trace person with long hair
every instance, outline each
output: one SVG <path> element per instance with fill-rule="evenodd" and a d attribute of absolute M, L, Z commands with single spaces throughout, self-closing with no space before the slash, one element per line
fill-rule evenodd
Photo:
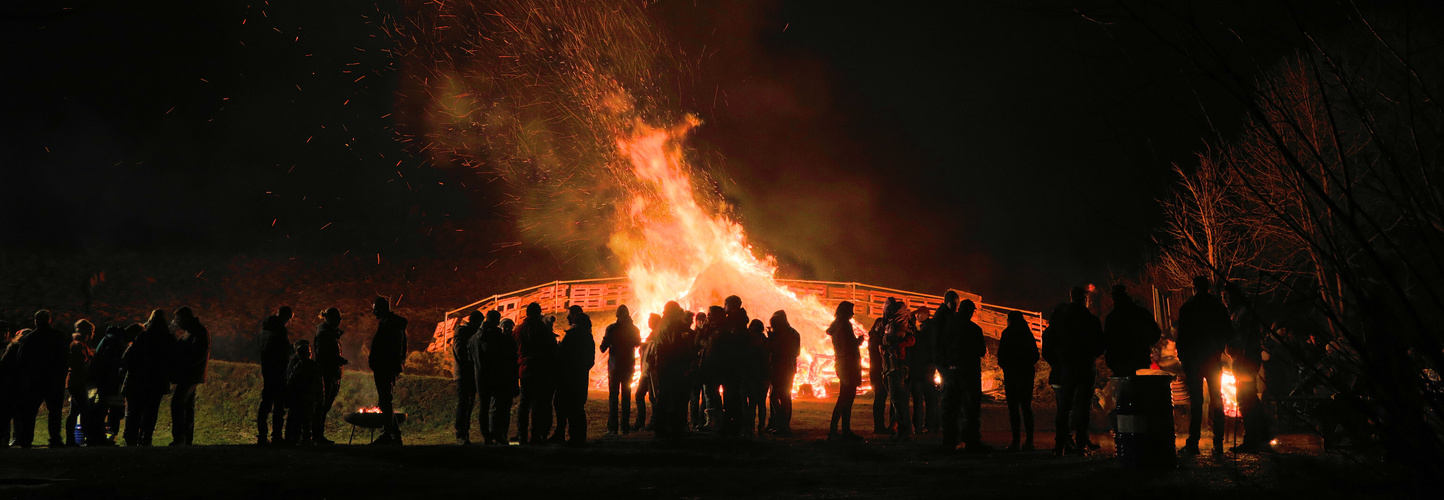
<path fill-rule="evenodd" d="M 127 401 L 126 427 L 124 437 L 127 446 L 150 446 L 161 400 L 169 389 L 175 356 L 176 340 L 170 330 L 164 311 L 160 309 L 154 309 L 143 329 L 122 356 L 122 363 L 127 371 L 122 391 Z"/>
<path fill-rule="evenodd" d="M 1036 364 L 1040 357 L 1037 344 L 1029 325 L 1020 311 L 1009 311 L 1007 318 L 1007 326 L 1001 334 L 997 355 L 998 363 L 1004 374 L 1004 390 L 1009 412 L 1009 419 L 1012 436 L 1011 444 L 1005 449 L 1009 451 L 1032 451 L 1034 447 L 1034 418 L 1031 406 L 1033 393 Z M 1026 431 L 1026 435 L 1020 434 L 1020 422 Z"/>
<path fill-rule="evenodd" d="M 842 301 L 837 307 L 834 320 L 825 332 L 831 337 L 835 355 L 835 369 L 840 381 L 838 398 L 832 413 L 828 441 L 862 441 L 861 437 L 852 432 L 850 426 L 853 402 L 861 382 L 861 362 L 859 348 L 863 340 L 855 335 L 851 322 L 854 312 L 854 304 L 848 301 Z"/>

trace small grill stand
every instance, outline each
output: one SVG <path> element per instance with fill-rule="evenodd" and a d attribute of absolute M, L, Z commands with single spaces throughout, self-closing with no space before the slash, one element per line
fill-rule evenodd
<path fill-rule="evenodd" d="M 348 445 L 353 444 L 355 431 L 357 427 L 368 428 L 368 442 L 374 439 L 374 430 L 384 428 L 386 424 L 383 413 L 369 412 L 352 412 L 342 419 L 353 426 L 348 441 Z M 407 413 L 397 412 L 393 412 L 392 415 L 398 428 L 400 424 L 404 424 L 407 418 Z"/>

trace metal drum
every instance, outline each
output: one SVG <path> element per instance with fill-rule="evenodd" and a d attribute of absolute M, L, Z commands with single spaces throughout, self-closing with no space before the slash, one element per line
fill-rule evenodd
<path fill-rule="evenodd" d="M 1115 440 L 1116 456 L 1125 466 L 1151 468 L 1170 468 L 1176 465 L 1176 457 L 1171 388 L 1173 377 L 1169 375 L 1136 375 L 1128 378 L 1121 386 L 1115 417 L 1116 421 Z"/>

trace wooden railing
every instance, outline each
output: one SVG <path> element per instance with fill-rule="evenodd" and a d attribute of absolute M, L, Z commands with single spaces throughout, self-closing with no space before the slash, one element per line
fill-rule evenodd
<path fill-rule="evenodd" d="M 474 311 L 498 310 L 504 318 L 519 319 L 528 303 L 538 303 L 546 314 L 559 313 L 574 303 L 589 311 L 609 310 L 632 301 L 632 286 L 626 277 L 556 281 L 502 294 L 494 295 L 447 312 L 443 321 L 438 324 L 429 352 L 449 349 L 451 333 L 460 319 Z M 844 300 L 854 302 L 858 316 L 873 318 L 881 316 L 887 298 L 892 297 L 902 301 L 907 309 L 926 307 L 933 311 L 942 304 L 943 297 L 859 283 L 780 279 L 776 281 L 800 296 L 812 296 L 831 308 Z M 970 299 L 979 306 L 973 319 L 989 337 L 998 338 L 1007 323 L 1006 317 L 1010 311 L 1021 311 L 1037 339 L 1047 323 L 1040 313 L 984 303 L 980 295 L 954 290 L 963 299 Z"/>

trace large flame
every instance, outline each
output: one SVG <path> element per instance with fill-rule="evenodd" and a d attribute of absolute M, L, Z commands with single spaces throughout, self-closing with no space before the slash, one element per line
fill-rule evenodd
<path fill-rule="evenodd" d="M 611 241 L 611 248 L 624 258 L 635 298 L 634 316 L 642 323 L 652 313 L 660 313 L 665 303 L 674 300 L 686 309 L 697 312 L 722 302 L 727 295 L 739 295 L 751 317 L 767 321 L 775 311 L 786 311 L 790 323 L 803 337 L 793 392 L 806 384 L 812 387 L 812 396 L 825 398 L 827 382 L 835 380 L 834 355 L 830 341 L 823 333 L 834 315 L 812 295 L 800 296 L 775 281 L 777 267 L 771 256 L 759 256 L 749 244 L 741 225 L 699 205 L 682 147 L 683 138 L 700 122 L 690 114 L 681 123 L 665 129 L 638 122 L 616 140 L 619 154 L 629 162 L 633 172 L 644 187 L 633 194 L 627 216 L 620 224 Z M 865 335 L 862 327 L 853 321 L 854 334 Z"/>

